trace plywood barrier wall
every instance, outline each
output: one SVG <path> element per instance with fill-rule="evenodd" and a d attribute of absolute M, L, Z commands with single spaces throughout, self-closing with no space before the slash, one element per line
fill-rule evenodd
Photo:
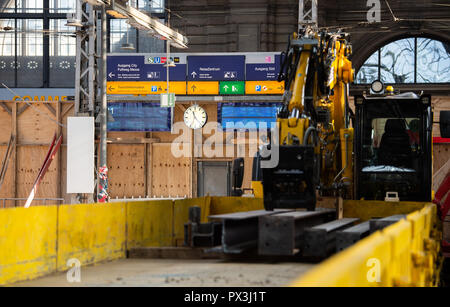
<path fill-rule="evenodd" d="M 222 148 L 223 157 L 209 157 L 203 151 L 196 157 L 175 157 L 171 150 L 172 142 L 180 136 L 169 132 L 108 132 L 109 193 L 111 198 L 166 197 L 197 197 L 197 162 L 202 161 L 230 161 L 239 156 L 238 144 L 244 144 L 244 151 L 245 166 L 243 188 L 251 188 L 252 160 L 255 147 L 249 145 L 257 142 L 246 133 L 243 137 L 236 133 L 222 136 L 225 140 L 231 136 L 234 140 L 231 147 L 232 156 L 226 156 L 227 148 Z M 51 140 L 55 132 L 63 135 L 63 143 L 39 188 L 36 198 L 59 198 L 65 200 L 58 203 L 67 203 L 71 201 L 71 195 L 66 195 L 66 128 L 56 123 L 66 125 L 68 116 L 73 116 L 73 102 L 31 102 L 31 107 L 22 102 L 0 101 L 0 163 L 2 162 L 11 134 L 16 136 L 16 142 L 4 181 L 0 189 L 0 208 L 5 207 L 23 206 L 25 200 L 1 200 L 5 198 L 26 198 L 40 169 Z M 450 159 L 449 144 L 434 144 L 434 168 L 435 172 Z M 439 119 L 439 110 L 450 109 L 450 97 L 434 97 L 433 102 L 435 106 L 435 121 Z M 217 105 L 213 103 L 200 104 L 207 110 L 209 122 L 217 122 Z M 175 122 L 183 120 L 182 114 L 190 104 L 177 104 L 174 113 Z M 211 135 L 206 133 L 200 135 L 195 146 L 191 146 L 191 155 L 195 152 L 194 148 L 202 147 Z M 36 199 L 32 205 L 53 204 L 58 202 L 54 200 L 41 201 Z M 187 135 L 189 146 L 194 140 L 194 132 L 188 130 L 191 135 Z M 439 136 L 439 127 L 435 123 L 433 136 Z"/>
<path fill-rule="evenodd" d="M 0 101 L 0 163 L 3 162 L 6 149 L 11 136 L 15 136 L 14 147 L 8 165 L 8 170 L 3 183 L 0 187 L 0 208 L 5 207 L 24 206 L 25 200 L 16 199 L 27 198 L 44 160 L 50 144 L 54 135 L 66 135 L 65 127 L 67 116 L 73 115 L 73 103 L 56 101 L 46 102 L 35 102 L 31 101 L 27 104 L 23 102 Z M 65 158 L 66 146 L 65 139 L 63 136 L 63 142 L 45 176 L 35 197 L 34 205 L 51 204 L 57 203 L 57 198 L 69 198 L 65 194 Z M 40 198 L 54 199 L 52 200 L 37 200 Z M 17 200 L 5 200 L 3 198 L 13 198 Z"/>
<path fill-rule="evenodd" d="M 147 195 L 146 184 L 145 145 L 129 145 L 123 144 L 119 145 L 113 144 L 108 144 L 108 166 L 110 179 L 109 182 L 109 192 L 112 197 L 118 196 L 123 197 L 140 196 L 144 197 Z"/>
<path fill-rule="evenodd" d="M 152 159 L 151 157 L 152 172 L 151 177 L 152 195 L 162 195 L 166 197 L 173 196 L 171 197 L 178 196 L 182 197 L 187 196 L 191 196 L 191 159 L 188 157 L 180 157 L 178 158 L 174 157 L 171 151 L 171 144 L 152 144 Z"/>
<path fill-rule="evenodd" d="M 450 159 L 450 144 L 447 144 L 443 143 L 445 144 L 434 144 L 433 149 L 433 172 L 435 173 L 445 165 L 443 164 L 447 163 Z"/>

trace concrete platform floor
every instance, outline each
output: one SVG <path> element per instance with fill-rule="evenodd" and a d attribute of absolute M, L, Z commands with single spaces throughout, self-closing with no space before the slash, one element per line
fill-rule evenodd
<path fill-rule="evenodd" d="M 59 273 L 29 281 L 17 283 L 11 286 L 32 287 L 47 287 L 56 286 L 60 287 L 113 286 L 156 286 L 217 287 L 223 286 L 227 287 L 238 286 L 246 287 L 277 286 L 285 286 L 313 267 L 315 264 L 295 263 L 250 263 L 220 260 L 181 260 L 159 259 L 124 259 L 81 268 L 81 283 L 68 283 L 65 273 Z"/>

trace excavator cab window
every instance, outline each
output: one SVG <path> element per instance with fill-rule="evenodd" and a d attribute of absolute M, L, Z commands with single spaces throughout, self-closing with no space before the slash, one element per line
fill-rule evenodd
<path fill-rule="evenodd" d="M 396 171 L 401 172 L 414 172 L 413 165 L 417 165 L 416 158 L 420 155 L 414 154 L 420 152 L 420 136 L 419 129 L 421 119 L 417 118 L 373 118 L 372 123 L 370 149 L 368 146 L 368 154 L 367 165 L 363 168 L 363 172 L 381 170 L 388 172 Z"/>
<path fill-rule="evenodd" d="M 356 171 L 357 194 L 358 198 L 363 198 L 367 200 L 384 200 L 386 192 L 398 192 L 400 200 L 430 200 L 431 194 L 431 180 L 429 179 L 431 171 L 431 132 L 432 112 L 429 103 L 424 104 L 418 96 L 408 98 L 402 97 L 397 99 L 392 97 L 363 98 L 356 106 L 357 122 L 355 133 Z"/>

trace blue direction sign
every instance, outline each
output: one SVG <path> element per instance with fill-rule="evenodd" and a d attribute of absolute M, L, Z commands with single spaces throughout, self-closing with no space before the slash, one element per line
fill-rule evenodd
<path fill-rule="evenodd" d="M 188 81 L 245 81 L 245 55 L 226 55 L 224 56 L 188 56 Z"/>
<path fill-rule="evenodd" d="M 166 81 L 168 77 L 166 73 L 167 69 L 164 65 L 168 59 L 164 56 L 146 55 L 109 55 L 107 59 L 107 81 Z M 170 81 L 186 81 L 186 61 L 175 55 L 171 57 L 174 61 L 176 67 L 170 67 L 169 73 Z"/>
<path fill-rule="evenodd" d="M 262 81 L 277 80 L 281 65 L 281 56 L 278 54 L 262 54 L 264 55 L 247 56 L 246 71 L 246 81 Z"/>

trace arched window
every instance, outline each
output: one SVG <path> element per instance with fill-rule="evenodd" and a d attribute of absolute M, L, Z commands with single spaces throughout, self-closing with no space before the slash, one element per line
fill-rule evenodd
<path fill-rule="evenodd" d="M 395 41 L 384 46 L 371 55 L 361 67 L 357 74 L 355 83 L 360 84 L 368 84 L 378 79 L 388 84 L 399 83 L 450 83 L 450 44 L 428 38 L 420 37 L 412 37 Z"/>

